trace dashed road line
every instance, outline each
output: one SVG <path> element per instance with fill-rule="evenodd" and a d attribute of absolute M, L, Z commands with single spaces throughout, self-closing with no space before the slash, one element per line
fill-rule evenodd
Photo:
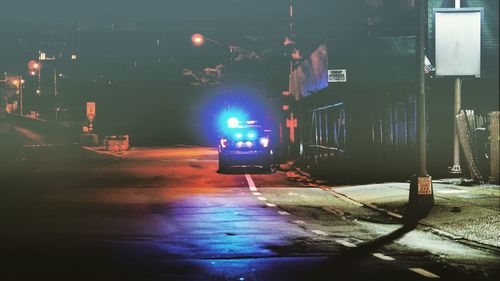
<path fill-rule="evenodd" d="M 284 211 L 278 211 L 279 214 L 284 216 L 289 215 L 290 215 L 288 212 Z"/>
<path fill-rule="evenodd" d="M 257 196 L 261 196 L 262 194 L 259 192 L 253 192 L 253 195 Z"/>
<path fill-rule="evenodd" d="M 276 205 L 271 203 L 266 203 L 265 205 L 268 207 L 272 208 L 276 207 Z"/>
<path fill-rule="evenodd" d="M 421 275 L 428 278 L 431 278 L 436 279 L 441 277 L 437 275 L 422 268 L 408 268 L 409 270 Z"/>
<path fill-rule="evenodd" d="M 267 198 L 265 197 L 257 197 L 258 200 L 263 201 L 267 201 Z"/>
<path fill-rule="evenodd" d="M 372 253 L 372 257 L 373 256 L 382 260 L 389 261 L 394 261 L 395 259 L 393 257 L 387 256 L 381 253 Z"/>
<path fill-rule="evenodd" d="M 253 180 L 249 174 L 245 174 L 245 177 L 248 183 L 249 187 L 251 191 L 257 191 L 256 185 L 255 184 Z"/>
<path fill-rule="evenodd" d="M 301 220 L 297 220 L 295 221 L 292 222 L 298 225 L 305 225 L 305 222 Z"/>

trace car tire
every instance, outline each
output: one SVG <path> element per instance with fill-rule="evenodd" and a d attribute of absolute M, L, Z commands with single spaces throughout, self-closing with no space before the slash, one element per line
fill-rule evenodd
<path fill-rule="evenodd" d="M 272 173 L 273 171 L 273 169 L 270 161 L 266 162 L 266 163 L 262 165 L 262 169 L 265 173 L 266 172 Z"/>
<path fill-rule="evenodd" d="M 225 172 L 226 170 L 227 172 L 227 167 L 228 167 L 224 160 L 225 159 L 219 158 L 218 172 L 221 173 Z"/>

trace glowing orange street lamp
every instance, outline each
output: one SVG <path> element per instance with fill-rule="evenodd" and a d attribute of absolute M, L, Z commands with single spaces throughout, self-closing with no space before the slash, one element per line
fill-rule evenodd
<path fill-rule="evenodd" d="M 205 39 L 203 35 L 198 33 L 192 35 L 191 40 L 194 45 L 198 47 L 203 45 L 205 43 Z"/>
<path fill-rule="evenodd" d="M 28 67 L 30 70 L 34 70 L 39 68 L 40 66 L 40 65 L 37 61 L 33 60 L 30 60 L 28 63 Z"/>

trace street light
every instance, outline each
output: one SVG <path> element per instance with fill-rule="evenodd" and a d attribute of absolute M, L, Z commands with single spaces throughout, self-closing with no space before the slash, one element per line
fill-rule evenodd
<path fill-rule="evenodd" d="M 198 47 L 203 45 L 205 43 L 205 39 L 203 35 L 198 33 L 192 35 L 191 40 L 194 45 Z"/>
<path fill-rule="evenodd" d="M 216 40 L 209 38 L 208 38 L 203 35 L 199 33 L 196 33 L 191 36 L 191 42 L 197 47 L 204 45 L 205 41 L 208 41 L 220 46 L 228 49 L 231 54 L 234 51 L 235 47 L 236 46 L 231 45 L 227 45 L 220 42 Z"/>

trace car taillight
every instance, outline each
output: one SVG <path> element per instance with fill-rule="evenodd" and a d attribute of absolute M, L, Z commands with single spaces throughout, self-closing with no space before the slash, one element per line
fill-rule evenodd
<path fill-rule="evenodd" d="M 267 148 L 269 144 L 269 138 L 267 137 L 261 137 L 260 140 L 260 144 L 265 148 Z"/>
<path fill-rule="evenodd" d="M 227 144 L 228 140 L 224 138 L 221 138 L 220 140 L 220 144 L 222 148 L 226 148 L 227 146 Z"/>

